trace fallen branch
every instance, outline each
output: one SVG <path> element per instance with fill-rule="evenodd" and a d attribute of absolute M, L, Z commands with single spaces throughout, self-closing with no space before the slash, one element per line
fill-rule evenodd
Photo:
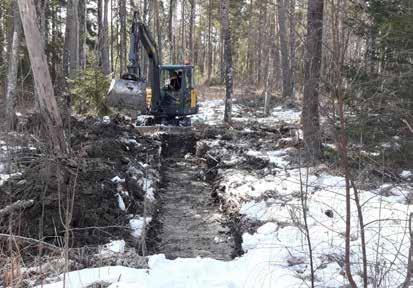
<path fill-rule="evenodd" d="M 35 243 L 37 244 L 41 244 L 50 249 L 55 250 L 60 250 L 61 248 L 52 244 L 36 239 L 22 236 L 0 233 L 0 238 L 14 238 L 22 241 Z"/>
<path fill-rule="evenodd" d="M 1 218 L 12 213 L 17 210 L 22 210 L 30 207 L 34 204 L 34 200 L 19 200 L 9 205 L 2 209 L 0 209 L 0 218 Z"/>
<path fill-rule="evenodd" d="M 411 125 L 410 125 L 406 119 L 402 119 L 402 122 L 406 124 L 406 125 L 410 131 L 412 133 L 413 133 L 413 129 Z"/>

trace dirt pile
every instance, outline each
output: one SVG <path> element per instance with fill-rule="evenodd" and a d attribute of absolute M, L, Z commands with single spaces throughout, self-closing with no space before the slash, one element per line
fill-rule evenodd
<path fill-rule="evenodd" d="M 0 210 L 19 200 L 31 200 L 33 204 L 28 208 L 15 211 L 11 214 L 0 217 L 0 233 L 12 233 L 31 238 L 44 240 L 57 246 L 62 246 L 65 227 L 69 214 L 70 222 L 70 247 L 76 247 L 106 243 L 110 240 L 120 238 L 131 239 L 128 219 L 134 215 L 143 215 L 145 197 L 154 197 L 147 194 L 148 189 L 147 184 L 156 185 L 157 169 L 160 159 L 160 142 L 143 136 L 133 128 L 119 120 L 107 121 L 98 121 L 94 119 L 80 119 L 72 118 L 70 143 L 73 150 L 70 157 L 63 159 L 52 159 L 44 155 L 39 148 L 36 152 L 36 156 L 29 167 L 25 167 L 20 176 L 13 177 L 0 188 Z M 10 223 L 13 231 L 9 231 Z"/>

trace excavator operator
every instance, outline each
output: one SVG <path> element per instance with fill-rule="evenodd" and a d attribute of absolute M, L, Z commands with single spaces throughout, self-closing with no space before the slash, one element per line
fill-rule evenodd
<path fill-rule="evenodd" d="M 173 91 L 179 91 L 181 89 L 182 77 L 179 77 L 179 74 L 175 71 L 173 71 L 170 80 L 170 85 Z"/>

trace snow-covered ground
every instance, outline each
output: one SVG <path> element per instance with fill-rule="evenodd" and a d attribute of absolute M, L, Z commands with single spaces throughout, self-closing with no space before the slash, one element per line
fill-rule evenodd
<path fill-rule="evenodd" d="M 109 283 L 111 288 L 144 288 L 148 287 L 155 288 L 167 287 L 176 288 L 212 287 L 216 288 L 309 287 L 310 280 L 309 251 L 303 224 L 303 205 L 307 212 L 314 264 L 316 286 L 329 288 L 346 287 L 347 281 L 344 275 L 343 263 L 344 257 L 345 207 L 345 179 L 332 174 L 326 169 L 318 170 L 314 167 L 300 169 L 290 163 L 287 149 L 265 151 L 249 150 L 245 152 L 245 156 L 267 159 L 274 167 L 266 172 L 264 176 L 241 168 L 236 168 L 219 170 L 220 185 L 225 186 L 221 197 L 232 202 L 241 215 L 259 225 L 254 233 L 243 233 L 242 238 L 242 247 L 245 254 L 231 261 L 227 262 L 206 258 L 196 258 L 169 260 L 162 255 L 149 256 L 149 269 L 136 269 L 117 266 L 96 268 L 70 272 L 66 276 L 66 287 L 86 287 L 93 283 L 100 282 Z M 403 281 L 405 277 L 409 243 L 408 218 L 412 208 L 412 188 L 407 182 L 398 184 L 384 184 L 377 189 L 369 191 L 359 191 L 364 216 L 367 250 L 368 272 L 371 288 L 376 280 L 381 282 L 381 287 L 398 287 Z M 356 207 L 352 200 L 351 227 L 351 256 L 353 276 L 361 287 L 361 256 L 360 233 Z M 193 122 L 200 121 L 213 125 L 222 122 L 223 106 L 221 100 L 203 102 L 200 114 L 193 117 Z M 272 124 L 282 121 L 297 124 L 301 112 L 276 106 L 270 117 L 258 119 L 260 123 Z M 105 249 L 121 254 L 124 248 L 124 241 L 109 244 Z M 42 286 L 46 288 L 63 287 L 63 275 L 60 275 L 62 281 Z M 407 179 L 413 176 L 410 171 L 402 172 L 402 178 Z M 235 118 L 240 122 L 251 120 L 247 117 Z M 301 195 L 307 195 L 307 202 L 303 203 Z M 234 111 L 239 112 L 240 106 L 234 104 Z M 140 228 L 141 218 L 135 220 Z"/>
<path fill-rule="evenodd" d="M 274 107 L 271 112 L 269 117 L 256 118 L 253 114 L 246 110 L 242 105 L 234 103 L 232 107 L 233 119 L 240 122 L 246 122 L 253 119 L 255 121 L 261 124 L 271 124 L 278 123 L 282 121 L 288 123 L 298 123 L 300 119 L 301 111 L 294 109 L 289 108 L 285 108 L 281 106 Z M 224 100 L 211 100 L 209 101 L 204 101 L 199 104 L 200 106 L 199 114 L 192 116 L 193 123 L 203 123 L 211 125 L 221 124 L 223 120 L 224 110 Z"/>

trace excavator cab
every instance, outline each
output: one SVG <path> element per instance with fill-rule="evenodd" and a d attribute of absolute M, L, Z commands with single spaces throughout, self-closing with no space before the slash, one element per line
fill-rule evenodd
<path fill-rule="evenodd" d="M 193 66 L 189 65 L 160 65 L 160 96 L 153 100 L 152 91 L 146 91 L 147 98 L 146 102 L 148 106 L 148 111 L 152 114 L 161 117 L 171 118 L 172 117 L 183 117 L 198 113 L 197 98 L 197 94 L 194 88 Z"/>

